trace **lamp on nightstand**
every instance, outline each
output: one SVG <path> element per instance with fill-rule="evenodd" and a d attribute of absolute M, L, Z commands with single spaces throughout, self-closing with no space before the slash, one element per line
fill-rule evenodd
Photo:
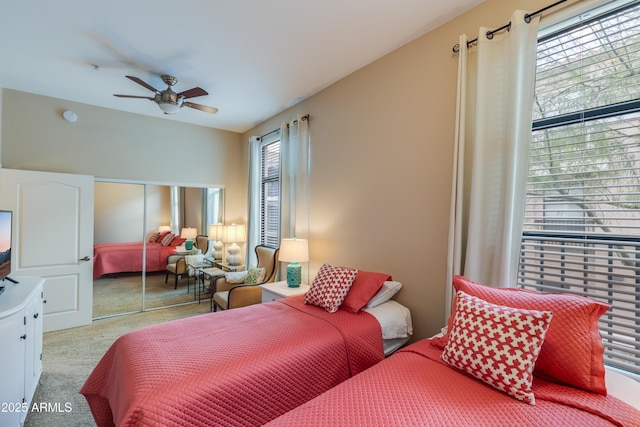
<path fill-rule="evenodd" d="M 187 228 L 183 228 L 181 232 L 181 237 L 186 239 L 185 244 L 185 248 L 188 252 L 189 251 L 193 249 L 193 241 L 197 236 L 197 229 L 188 227 Z"/>
<path fill-rule="evenodd" d="M 309 257 L 308 240 L 304 239 L 298 239 L 294 237 L 293 238 L 281 240 L 279 255 L 279 261 L 288 262 L 287 271 L 287 283 L 289 287 L 299 287 L 301 282 L 301 267 L 300 262 L 309 262 Z"/>
<path fill-rule="evenodd" d="M 215 241 L 214 246 L 214 250 L 212 255 L 215 260 L 222 260 L 223 254 L 222 250 L 223 248 L 223 242 L 222 242 L 224 235 L 224 225 L 220 223 L 216 224 L 209 224 L 209 232 L 208 239 Z"/>
<path fill-rule="evenodd" d="M 237 244 L 245 241 L 246 239 L 244 226 L 242 225 L 231 224 L 226 226 L 225 225 L 225 229 L 223 241 L 231 244 L 227 250 L 228 252 L 226 259 L 227 264 L 234 266 L 242 264 L 242 255 L 240 255 L 240 248 Z"/>

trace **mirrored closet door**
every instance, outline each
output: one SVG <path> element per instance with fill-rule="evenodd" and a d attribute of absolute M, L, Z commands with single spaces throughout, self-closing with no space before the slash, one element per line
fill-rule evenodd
<path fill-rule="evenodd" d="M 224 190 L 219 187 L 182 187 L 178 186 L 113 182 L 95 182 L 94 241 L 94 319 L 183 304 L 198 303 L 197 279 L 183 268 L 185 249 L 184 232 L 187 228 L 199 235 L 207 235 L 208 224 L 223 222 L 224 200 Z M 207 255 L 213 243 L 200 238 L 202 255 Z"/>

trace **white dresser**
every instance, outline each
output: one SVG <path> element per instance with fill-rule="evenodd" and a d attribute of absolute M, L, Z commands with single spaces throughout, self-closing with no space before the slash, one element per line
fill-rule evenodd
<path fill-rule="evenodd" d="M 31 404 L 42 370 L 43 305 L 43 279 L 39 277 L 13 277 L 20 282 L 16 284 L 4 281 L 4 291 L 0 296 L 0 365 L 0 426 L 19 426 L 23 424 Z"/>

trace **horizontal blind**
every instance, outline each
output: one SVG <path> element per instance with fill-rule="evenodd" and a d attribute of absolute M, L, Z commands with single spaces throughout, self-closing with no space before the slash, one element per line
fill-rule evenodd
<path fill-rule="evenodd" d="M 279 244 L 280 202 L 280 141 L 276 141 L 271 143 L 263 145 L 261 151 L 261 217 L 260 240 L 261 244 L 271 247 L 277 248 Z"/>
<path fill-rule="evenodd" d="M 545 292 L 563 292 L 586 296 L 612 306 L 600 320 L 607 364 L 640 374 L 640 71 L 640 6 L 636 4 L 596 17 L 539 41 L 532 140 L 523 235 L 518 279 L 520 287 Z"/>

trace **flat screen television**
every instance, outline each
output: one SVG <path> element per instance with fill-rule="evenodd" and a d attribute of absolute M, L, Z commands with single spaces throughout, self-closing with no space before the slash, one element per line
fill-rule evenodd
<path fill-rule="evenodd" d="M 2 286 L 2 282 L 5 279 L 9 280 L 13 282 L 13 280 L 8 277 L 11 272 L 11 257 L 12 235 L 12 211 L 0 210 L 0 286 Z"/>

